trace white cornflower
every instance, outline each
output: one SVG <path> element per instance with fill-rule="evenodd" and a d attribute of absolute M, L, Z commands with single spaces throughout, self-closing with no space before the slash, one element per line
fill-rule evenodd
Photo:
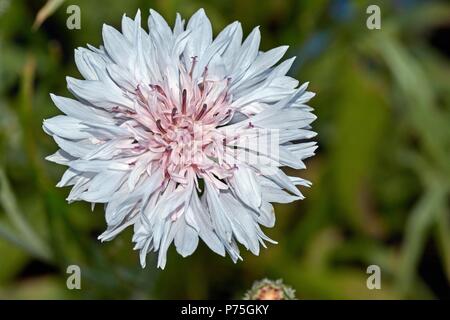
<path fill-rule="evenodd" d="M 102 241 L 110 240 L 127 227 L 133 225 L 135 248 L 140 250 L 140 258 L 143 268 L 149 251 L 159 251 L 158 266 L 164 269 L 168 247 L 174 242 L 177 251 L 184 257 L 195 252 L 199 237 L 215 252 L 221 255 L 228 253 L 234 262 L 241 259 L 237 242 L 257 256 L 265 241 L 274 242 L 263 233 L 259 225 L 273 227 L 275 220 L 272 202 L 285 203 L 304 198 L 296 185 L 310 186 L 309 182 L 300 178 L 287 176 L 280 168 L 284 166 L 300 169 L 306 168 L 302 160 L 313 155 L 316 148 L 315 143 L 303 141 L 316 136 L 309 128 L 315 117 L 306 104 L 315 94 L 306 91 L 307 83 L 298 88 L 298 81 L 286 75 L 293 62 L 293 58 L 276 65 L 288 48 L 283 46 L 265 52 L 259 51 L 260 33 L 256 27 L 242 43 L 243 32 L 239 22 L 230 23 L 213 41 L 211 24 L 202 9 L 194 14 L 186 25 L 178 14 L 173 30 L 157 12 L 150 10 L 149 33 L 142 29 L 140 11 L 133 20 L 125 16 L 122 20 L 122 33 L 107 25 L 103 27 L 103 45 L 98 49 L 91 46 L 75 49 L 75 62 L 85 81 L 67 77 L 68 88 L 77 100 L 50 95 L 56 105 L 64 114 L 44 121 L 44 130 L 53 137 L 60 149 L 46 159 L 69 167 L 57 186 L 73 186 L 68 198 L 69 202 L 79 200 L 105 204 L 106 231 L 99 237 Z"/>

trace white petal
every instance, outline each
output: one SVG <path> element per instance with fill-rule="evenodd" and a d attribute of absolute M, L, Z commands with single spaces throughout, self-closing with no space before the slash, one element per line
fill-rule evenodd
<path fill-rule="evenodd" d="M 71 161 L 75 160 L 77 158 L 75 158 L 66 152 L 60 149 L 55 153 L 45 158 L 46 160 L 54 162 L 60 164 L 66 165 Z"/>
<path fill-rule="evenodd" d="M 261 203 L 261 190 L 258 182 L 257 182 L 255 174 L 252 169 L 242 165 L 237 167 L 238 168 L 232 178 L 228 179 L 233 190 L 239 198 L 242 201 L 247 204 L 251 207 L 256 209 L 260 207 Z"/>
<path fill-rule="evenodd" d="M 124 181 L 125 175 L 123 171 L 118 171 L 104 170 L 98 174 L 91 180 L 89 188 L 86 192 L 81 195 L 81 199 L 91 202 L 98 203 L 107 203 L 112 197 L 122 182 Z"/>
<path fill-rule="evenodd" d="M 191 59 L 194 57 L 201 59 L 204 53 L 207 48 L 212 42 L 212 29 L 211 24 L 205 13 L 203 9 L 199 9 L 191 18 L 188 23 L 186 30 L 191 31 L 191 35 L 186 47 L 185 54 L 187 64 L 190 68 L 191 63 Z"/>
<path fill-rule="evenodd" d="M 104 24 L 102 32 L 103 40 L 106 51 L 113 61 L 127 67 L 129 58 L 132 56 L 133 51 L 129 41 L 118 31 L 114 28 L 108 25 Z"/>
<path fill-rule="evenodd" d="M 64 97 L 57 96 L 53 94 L 50 94 L 51 98 L 55 104 L 58 108 L 60 110 L 67 115 L 74 118 L 90 122 L 91 121 L 98 121 L 106 123 L 113 123 L 111 115 L 103 110 L 90 106 L 82 104 L 79 101 Z"/>
<path fill-rule="evenodd" d="M 178 253 L 184 257 L 186 257 L 190 255 L 194 252 L 197 247 L 198 243 L 198 234 L 195 229 L 190 226 L 185 222 L 184 217 L 181 217 L 179 223 L 182 224 L 175 235 L 174 242 Z"/>
<path fill-rule="evenodd" d="M 63 138 L 76 140 L 85 139 L 91 137 L 92 135 L 86 132 L 87 126 L 83 125 L 81 121 L 71 117 L 59 115 L 52 118 L 44 120 L 43 125 L 47 133 L 56 135 Z"/>
<path fill-rule="evenodd" d="M 110 110 L 118 106 L 132 108 L 133 102 L 125 96 L 123 91 L 116 86 L 111 80 L 107 81 L 84 80 L 80 80 L 69 77 L 67 77 L 67 82 L 68 88 L 71 92 L 82 100 L 87 101 L 95 106 Z"/>
<path fill-rule="evenodd" d="M 234 61 L 234 67 L 231 71 L 231 77 L 233 83 L 243 77 L 245 73 L 249 67 L 254 61 L 257 55 L 259 50 L 259 46 L 261 38 L 259 27 L 255 27 L 252 31 L 248 37 L 247 37 L 242 45 L 239 54 Z"/>

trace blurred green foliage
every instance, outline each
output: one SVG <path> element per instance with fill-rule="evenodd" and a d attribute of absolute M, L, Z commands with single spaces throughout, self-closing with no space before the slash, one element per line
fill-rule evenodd
<path fill-rule="evenodd" d="M 450 4 L 442 1 L 368 1 L 322 0 L 318 1 L 274 0 L 186 1 L 182 0 L 70 1 L 81 8 L 81 30 L 67 30 L 66 25 L 68 1 L 54 1 L 44 6 L 46 1 L 0 0 L 0 298 L 151 298 L 239 298 L 258 278 L 281 278 L 295 289 L 298 299 L 371 299 L 450 298 L 450 227 L 449 204 L 450 170 L 450 59 L 430 44 L 429 35 L 440 26 L 450 26 Z M 319 134 L 319 153 L 308 162 L 308 169 L 298 173 L 313 181 L 313 188 L 303 191 L 308 199 L 293 204 L 276 206 L 278 224 L 267 233 L 280 243 L 261 252 L 258 258 L 244 251 L 244 261 L 236 264 L 215 255 L 202 245 L 193 256 L 184 259 L 171 250 L 165 271 L 157 270 L 151 260 L 145 270 L 140 269 L 137 255 L 132 249 L 131 232 L 126 232 L 110 243 L 101 244 L 95 239 L 104 227 L 102 207 L 91 213 L 88 203 L 66 204 L 67 191 L 54 187 L 65 168 L 43 161 L 45 156 L 55 151 L 56 146 L 41 130 L 42 119 L 58 114 L 49 97 L 50 92 L 67 96 L 65 75 L 79 77 L 74 64 L 73 49 L 88 43 L 98 45 L 101 41 L 101 25 L 105 23 L 118 27 L 123 13 L 133 16 L 139 7 L 144 12 L 153 7 L 172 22 L 177 11 L 187 18 L 200 7 L 204 7 L 216 33 L 233 20 L 240 20 L 247 34 L 256 25 L 261 25 L 263 50 L 283 44 L 291 45 L 287 56 L 298 56 L 291 74 L 302 82 L 310 81 L 310 88 L 318 94 L 311 103 L 319 117 L 313 127 Z M 66 287 L 66 267 L 72 263 L 82 267 L 82 291 L 69 291 Z M 366 6 L 377 3 L 382 9 L 382 30 L 366 29 Z M 368 290 L 366 269 L 369 264 L 378 264 L 382 271 L 382 290 Z"/>

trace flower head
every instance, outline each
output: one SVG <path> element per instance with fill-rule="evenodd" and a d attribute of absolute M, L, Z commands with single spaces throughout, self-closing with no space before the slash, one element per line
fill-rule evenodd
<path fill-rule="evenodd" d="M 275 219 L 271 201 L 284 203 L 303 198 L 296 185 L 309 186 L 309 182 L 300 178 L 287 176 L 280 168 L 286 166 L 298 169 L 304 168 L 303 159 L 313 155 L 316 147 L 314 142 L 304 142 L 316 134 L 309 129 L 315 118 L 306 104 L 314 95 L 306 90 L 307 84 L 298 87 L 298 81 L 286 75 L 294 59 L 289 59 L 277 65 L 287 49 L 285 45 L 266 52 L 259 51 L 260 33 L 256 27 L 243 42 L 241 25 L 237 22 L 230 24 L 213 40 L 211 24 L 202 9 L 194 14 L 186 25 L 178 14 L 173 30 L 157 12 L 150 10 L 149 33 L 142 29 L 140 11 L 133 19 L 122 17 L 122 33 L 107 25 L 103 27 L 104 46 L 75 49 L 75 62 L 85 81 L 67 77 L 68 87 L 77 100 L 51 95 L 53 102 L 64 114 L 44 121 L 44 130 L 53 137 L 60 150 L 46 159 L 69 167 L 57 186 L 73 186 L 67 201 L 81 200 L 105 204 L 106 231 L 99 237 L 102 241 L 110 240 L 127 227 L 133 225 L 135 248 L 140 250 L 141 263 L 144 267 L 149 251 L 159 251 L 158 266 L 164 269 L 168 247 L 174 242 L 177 251 L 183 256 L 193 254 L 200 238 L 219 255 L 229 254 L 233 261 L 241 259 L 237 242 L 257 255 L 264 241 L 274 242 L 264 234 L 259 225 L 273 227 Z"/>
<path fill-rule="evenodd" d="M 295 300 L 295 290 L 288 286 L 284 284 L 282 278 L 275 281 L 267 279 L 263 279 L 254 283 L 251 289 L 246 292 L 243 299 L 246 300 Z"/>

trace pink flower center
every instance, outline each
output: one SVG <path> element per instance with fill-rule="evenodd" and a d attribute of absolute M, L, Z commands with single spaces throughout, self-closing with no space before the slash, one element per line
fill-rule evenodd
<path fill-rule="evenodd" d="M 230 107 L 229 80 L 216 80 L 207 78 L 207 69 L 200 81 L 194 82 L 190 74 L 180 74 L 180 87 L 173 83 L 162 82 L 161 84 L 142 84 L 137 87 L 134 94 L 135 107 L 133 112 L 128 112 L 128 118 L 133 119 L 133 124 L 128 126 L 133 133 L 139 150 L 144 153 L 149 151 L 153 154 L 151 164 L 163 170 L 166 178 L 182 184 L 187 184 L 195 177 L 209 180 L 218 188 L 224 189 L 228 187 L 220 180 L 232 175 L 235 167 L 226 161 L 224 144 L 231 139 L 217 128 L 229 121 L 233 115 L 234 110 Z"/>

